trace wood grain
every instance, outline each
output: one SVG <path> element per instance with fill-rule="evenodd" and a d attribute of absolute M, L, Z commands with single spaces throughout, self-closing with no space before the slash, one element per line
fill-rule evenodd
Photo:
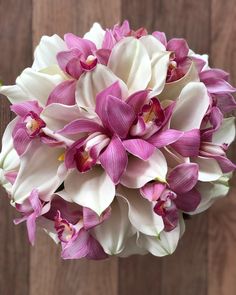
<path fill-rule="evenodd" d="M 236 254 L 235 256 L 236 243 L 236 174 L 231 182 L 232 188 L 228 197 L 217 202 L 214 205 L 209 212 L 209 240 L 208 251 L 209 255 L 208 278 L 208 282 L 209 286 L 208 293 L 210 295 L 218 294 L 217 295 L 236 295 Z M 224 1 L 212 0 L 211 37 L 211 59 L 213 66 L 222 68 L 231 73 L 231 78 L 233 85 L 236 85 L 236 46 L 235 42 L 236 28 L 235 20 L 236 16 L 235 0 Z M 235 154 L 236 148 L 235 142 L 231 150 L 232 155 L 234 155 L 234 161 L 236 161 L 236 156 Z"/>
<path fill-rule="evenodd" d="M 0 294 L 7 295 L 28 295 L 29 286 L 28 282 L 29 268 L 29 250 L 28 241 L 24 225 L 14 226 L 13 220 L 16 216 L 14 208 L 11 208 L 6 194 L 1 188 L 0 195 L 0 283 Z M 0 79 L 6 84 L 13 84 L 17 75 L 26 67 L 31 65 L 31 49 L 32 45 L 31 38 L 31 0 L 26 0 L 21 2 L 12 0 L 6 1 L 0 0 L 0 22 L 1 26 L 0 35 L 0 46 L 1 58 Z M 1 97 L 0 112 L 0 133 L 3 134 L 5 127 L 12 117 L 10 113 L 9 104 L 6 98 Z"/>
<path fill-rule="evenodd" d="M 208 221 L 207 212 L 204 215 L 196 216 L 191 220 L 186 223 L 186 232 L 177 250 L 172 256 L 161 259 L 147 257 L 138 259 L 135 257 L 120 261 L 119 273 L 123 284 L 120 285 L 121 295 L 126 295 L 131 294 L 134 287 L 137 294 L 145 294 L 145 286 L 150 288 L 147 294 L 173 295 L 188 295 L 207 294 L 207 263 Z M 151 31 L 157 30 L 166 32 L 168 37 L 182 37 L 187 39 L 190 47 L 198 52 L 205 53 L 210 52 L 210 0 L 191 1 L 183 0 L 157 1 L 153 0 L 139 1 L 130 0 L 129 2 L 122 0 L 122 19 L 130 19 L 132 25 L 137 28 L 141 26 L 147 27 Z M 131 276 L 130 272 L 132 268 L 136 270 Z"/>
<path fill-rule="evenodd" d="M 33 35 L 34 45 L 38 43 L 40 38 L 44 34 L 52 35 L 56 33 L 62 36 L 67 32 L 71 32 L 77 34 L 82 35 L 88 30 L 94 22 L 98 22 L 105 27 L 109 27 L 113 25 L 117 22 L 119 22 L 120 16 L 120 0 L 115 0 L 111 1 L 107 0 L 57 0 L 33 0 Z"/>
<path fill-rule="evenodd" d="M 186 38 L 193 49 L 200 53 L 204 53 L 210 49 L 210 23 L 211 16 L 210 12 L 211 4 L 211 0 L 201 0 L 197 1 L 189 0 L 147 0 L 143 1 L 129 0 L 130 1 L 122 0 L 122 18 L 130 20 L 131 25 L 137 28 L 141 26 L 145 27 L 152 31 L 155 30 L 164 31 L 169 38 L 176 37 L 182 37 Z"/>
<path fill-rule="evenodd" d="M 35 248 L 31 250 L 30 277 L 30 295 L 50 295 L 54 294 L 61 295 L 67 294 L 80 295 L 87 295 L 94 294 L 101 295 L 105 294 L 118 295 L 118 260 L 115 258 L 100 262 L 83 260 L 84 261 L 62 261 L 60 258 L 60 251 L 47 236 L 43 232 L 39 232 L 37 242 Z M 99 21 L 105 26 L 111 26 L 120 19 L 120 11 L 119 0 L 110 2 L 109 0 L 93 0 L 87 1 L 61 0 L 59 5 L 57 0 L 53 0 L 49 1 L 45 0 L 33 0 L 33 43 L 36 44 L 39 40 L 41 35 L 57 33 L 62 36 L 67 32 L 71 32 L 83 35 L 95 21 Z M 107 13 L 107 7 L 109 7 L 109 13 Z M 37 267 L 41 264 L 41 268 Z"/>

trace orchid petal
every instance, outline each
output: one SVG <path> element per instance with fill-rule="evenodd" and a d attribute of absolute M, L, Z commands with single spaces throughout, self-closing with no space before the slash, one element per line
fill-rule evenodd
<path fill-rule="evenodd" d="M 148 100 L 148 95 L 149 91 L 147 90 L 143 90 L 136 92 L 131 95 L 127 98 L 126 103 L 132 107 L 136 114 L 138 114 L 141 110 L 143 106 L 147 103 L 149 99 Z"/>
<path fill-rule="evenodd" d="M 233 95 L 229 93 L 224 93 L 222 94 L 217 94 L 217 106 L 221 111 L 224 114 L 230 112 L 231 112 L 236 109 L 236 102 Z"/>
<path fill-rule="evenodd" d="M 219 166 L 220 166 L 223 173 L 228 173 L 234 171 L 236 169 L 236 165 L 229 159 L 225 156 L 216 155 L 216 156 L 211 157 L 213 158 L 218 162 Z"/>
<path fill-rule="evenodd" d="M 97 60 L 100 64 L 107 65 L 110 55 L 111 51 L 108 49 L 100 49 L 95 52 L 95 57 L 96 55 Z"/>
<path fill-rule="evenodd" d="M 126 83 L 128 87 L 130 93 L 137 91 L 142 90 L 146 88 L 151 77 L 151 66 L 149 57 L 147 52 L 145 48 L 142 43 L 138 40 L 132 37 L 128 37 L 123 39 L 115 45 L 112 51 L 109 59 L 108 66 L 112 71 L 114 73 Z"/>
<path fill-rule="evenodd" d="M 80 59 L 82 55 L 81 51 L 80 50 L 76 48 L 72 48 L 72 49 L 64 51 L 59 52 L 57 55 L 57 60 L 58 64 L 62 70 L 66 73 L 67 73 L 74 78 L 77 79 L 79 78 L 83 71 L 80 63 Z"/>
<path fill-rule="evenodd" d="M 155 146 L 157 148 L 161 148 L 166 146 L 175 142 L 181 138 L 183 134 L 183 132 L 177 130 L 167 129 L 167 130 L 160 132 L 158 132 L 150 137 L 148 140 L 148 142 Z"/>
<path fill-rule="evenodd" d="M 177 60 L 180 61 L 187 57 L 188 56 L 189 48 L 187 43 L 185 39 L 179 38 L 172 38 L 167 44 L 167 50 L 170 51 L 174 52 Z"/>
<path fill-rule="evenodd" d="M 199 154 L 200 144 L 200 130 L 199 129 L 195 129 L 188 131 L 184 132 L 182 136 L 170 146 L 175 150 L 181 155 L 185 157 L 197 156 Z"/>
<path fill-rule="evenodd" d="M 85 132 L 96 132 L 103 131 L 103 127 L 95 121 L 90 119 L 81 119 L 83 118 L 72 121 L 68 124 L 62 129 L 57 132 L 57 133 L 62 134 L 75 134 Z"/>
<path fill-rule="evenodd" d="M 27 219 L 26 221 L 28 234 L 29 242 L 30 240 L 31 245 L 34 245 L 35 240 L 36 224 L 36 214 L 34 213 L 32 213 Z"/>
<path fill-rule="evenodd" d="M 219 94 L 227 92 L 234 93 L 236 90 L 236 88 L 235 88 L 232 86 L 226 81 L 222 79 L 208 78 L 210 79 L 202 80 L 206 86 L 208 90 L 210 93 Z M 201 74 L 200 77 L 201 79 Z"/>
<path fill-rule="evenodd" d="M 172 116 L 171 123 L 171 128 L 183 131 L 188 131 L 192 129 L 199 129 L 203 118 L 205 115 L 209 106 L 209 97 L 206 88 L 203 83 L 193 82 L 185 86 L 180 95 L 178 99 Z"/>
<path fill-rule="evenodd" d="M 13 137 L 14 138 L 13 142 L 15 150 L 17 151 L 18 155 L 22 155 L 25 152 L 29 145 L 31 141 L 31 140 L 27 132 L 24 128 L 19 128 L 15 133 Z"/>
<path fill-rule="evenodd" d="M 100 216 L 105 209 L 111 204 L 114 198 L 115 194 L 115 186 L 108 175 L 99 167 L 94 166 L 90 171 L 84 173 L 80 173 L 76 170 L 73 170 L 68 176 L 65 181 L 65 191 L 70 197 L 72 201 L 82 206 L 89 208 L 95 212 Z"/>
<path fill-rule="evenodd" d="M 91 41 L 77 36 L 71 33 L 68 33 L 64 35 L 64 39 L 66 44 L 69 49 L 78 48 L 83 55 L 84 56 L 86 57 L 90 55 L 96 48 L 95 44 Z"/>
<path fill-rule="evenodd" d="M 102 259 L 106 258 L 106 255 L 103 250 L 99 243 L 86 231 L 83 229 L 81 229 L 78 234 L 67 243 L 64 247 L 62 253 L 62 258 L 65 259 L 78 259 L 86 257 L 88 258 L 95 259 Z"/>
<path fill-rule="evenodd" d="M 154 152 L 156 148 L 155 147 L 155 146 L 146 141 L 142 139 L 131 139 L 123 141 L 123 145 L 128 152 L 134 155 L 143 160 L 147 160 Z"/>
<path fill-rule="evenodd" d="M 121 141 L 118 137 L 113 137 L 104 152 L 100 155 L 99 159 L 103 168 L 105 169 L 107 173 L 115 184 L 119 182 L 121 177 L 125 170 L 127 165 L 128 159 L 125 149 Z"/>
<path fill-rule="evenodd" d="M 150 182 L 152 183 L 148 183 L 140 189 L 140 192 L 142 196 L 151 202 L 153 201 L 157 201 L 160 197 L 161 195 L 164 191 L 166 187 L 166 184 L 162 183 L 154 182 L 155 183 Z"/>
<path fill-rule="evenodd" d="M 167 41 L 166 34 L 164 32 L 158 31 L 156 31 L 152 33 L 152 37 L 153 36 L 162 43 L 165 47 L 165 49 L 167 45 Z"/>
<path fill-rule="evenodd" d="M 108 87 L 103 90 L 97 94 L 96 99 L 96 101 L 100 99 L 104 98 L 108 96 L 113 96 L 117 98 L 122 99 L 122 94 L 123 96 L 121 85 L 119 81 L 116 81 Z"/>
<path fill-rule="evenodd" d="M 161 181 L 165 182 L 167 170 L 167 164 L 164 156 L 160 150 L 156 150 L 150 158 L 146 162 L 140 159 L 135 157 L 129 157 L 128 165 L 121 179 L 121 183 L 125 186 L 131 188 L 140 188 L 150 181 L 155 179 L 159 179 Z"/>
<path fill-rule="evenodd" d="M 118 98 L 109 95 L 107 96 L 102 96 L 98 95 L 96 99 L 97 99 L 96 104 L 96 108 L 95 110 L 98 115 L 103 123 L 104 127 L 108 128 L 112 132 L 116 134 L 121 138 L 125 138 L 129 131 L 129 129 L 135 118 L 134 112 L 131 106 L 130 106 Z"/>
<path fill-rule="evenodd" d="M 37 114 L 39 115 L 41 113 L 42 109 L 39 105 L 37 101 L 24 101 L 26 102 L 18 103 L 11 105 L 11 111 L 12 111 L 17 115 L 21 117 L 25 117 L 28 113 L 32 111 Z"/>
<path fill-rule="evenodd" d="M 189 191 L 179 195 L 178 196 L 175 200 L 175 205 L 176 203 L 177 208 L 185 212 L 191 212 L 196 210 L 201 201 L 201 196 L 197 189 L 194 188 Z"/>
<path fill-rule="evenodd" d="M 194 163 L 188 163 L 190 164 L 185 163 L 187 164 L 181 164 L 175 167 L 170 173 L 168 177 L 168 183 L 170 186 L 171 190 L 172 190 L 178 194 L 186 193 L 187 192 L 191 190 L 196 184 L 198 180 L 198 165 Z"/>
<path fill-rule="evenodd" d="M 100 216 L 97 214 L 92 210 L 88 208 L 84 207 L 83 208 L 83 221 L 84 227 L 87 231 L 88 230 L 102 223 L 109 218 L 110 218 L 111 212 L 111 208 L 109 207 L 103 212 L 101 216 Z"/>
<path fill-rule="evenodd" d="M 56 86 L 55 88 L 50 94 L 47 101 L 47 105 L 54 103 L 58 103 L 68 105 L 74 105 L 75 103 L 75 94 L 76 82 L 73 80 L 68 80 L 66 81 L 65 81 Z"/>

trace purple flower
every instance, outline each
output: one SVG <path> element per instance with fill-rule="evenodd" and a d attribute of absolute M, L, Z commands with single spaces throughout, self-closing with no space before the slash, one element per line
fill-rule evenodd
<path fill-rule="evenodd" d="M 34 245 L 35 240 L 36 222 L 37 218 L 38 218 L 48 212 L 50 208 L 50 203 L 46 203 L 41 201 L 39 197 L 37 189 L 33 189 L 29 197 L 25 200 L 23 204 L 17 204 L 16 202 L 16 207 L 17 211 L 24 215 L 20 218 L 15 219 L 14 222 L 16 224 L 26 221 L 29 240 L 32 245 Z"/>
<path fill-rule="evenodd" d="M 178 222 L 178 210 L 186 212 L 191 212 L 195 210 L 201 201 L 201 197 L 199 192 L 194 188 L 198 180 L 198 165 L 194 163 L 187 164 L 181 164 L 177 166 L 171 171 L 167 177 L 166 183 L 161 182 L 157 181 L 147 183 L 145 186 L 140 189 L 142 196 L 152 202 L 155 202 L 154 212 L 159 215 L 162 216 L 166 231 L 171 231 L 177 226 Z"/>

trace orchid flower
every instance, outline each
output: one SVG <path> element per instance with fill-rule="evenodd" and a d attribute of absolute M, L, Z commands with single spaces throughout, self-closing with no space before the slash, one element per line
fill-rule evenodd
<path fill-rule="evenodd" d="M 115 45 L 122 39 L 125 37 L 132 36 L 138 39 L 142 37 L 142 36 L 146 36 L 148 34 L 146 29 L 144 28 L 139 28 L 139 29 L 135 31 L 130 29 L 130 26 L 128 21 L 126 19 L 121 25 L 117 24 L 111 29 L 107 29 L 104 37 L 103 44 L 103 48 L 109 49 L 112 50 Z"/>
<path fill-rule="evenodd" d="M 172 82 L 181 79 L 187 72 L 191 64 L 191 59 L 188 55 L 189 51 L 189 47 L 187 43 L 184 39 L 178 38 L 174 38 L 168 41 L 168 43 L 164 33 L 157 31 L 153 33 L 153 36 L 163 43 L 163 44 L 166 48 L 166 50 L 172 52 L 171 59 L 169 66 L 167 75 L 166 82 Z"/>
<path fill-rule="evenodd" d="M 97 64 L 98 63 L 106 65 L 108 61 L 110 53 L 110 50 L 102 49 L 97 49 L 96 44 L 91 41 L 87 39 L 81 38 L 71 33 L 69 33 L 64 36 L 65 43 L 67 47 L 67 50 L 57 53 L 57 61 L 61 69 L 65 73 L 69 76 L 69 80 L 64 81 L 55 88 L 51 93 L 48 99 L 47 104 L 56 103 L 62 103 L 68 105 L 73 105 L 75 102 L 75 93 L 77 81 L 83 73 L 94 70 Z"/>
<path fill-rule="evenodd" d="M 226 134 L 230 135 L 231 138 L 234 137 L 235 131 L 235 127 L 234 118 L 224 119 L 221 112 L 217 107 L 213 107 L 207 119 L 205 120 L 204 125 L 209 127 L 207 128 L 202 128 L 201 133 L 201 145 L 199 153 L 199 156 L 208 158 L 212 158 L 216 160 L 220 166 L 223 173 L 227 173 L 233 171 L 236 167 L 236 166 L 231 160 L 227 158 L 226 152 L 229 145 L 233 142 L 229 139 L 225 138 L 222 133 L 222 129 L 225 133 L 225 124 L 229 127 Z M 219 143 L 214 141 L 214 137 L 216 133 L 216 136 L 221 138 Z M 231 130 L 232 136 L 230 133 Z M 229 124 L 226 123 L 229 122 Z"/>
<path fill-rule="evenodd" d="M 15 204 L 17 211 L 19 211 L 23 216 L 23 217 L 15 219 L 14 222 L 16 224 L 26 221 L 28 233 L 29 240 L 33 246 L 35 241 L 36 222 L 37 218 L 38 218 L 48 212 L 50 208 L 50 203 L 46 203 L 41 201 L 39 197 L 39 195 L 37 189 L 33 189 L 30 194 L 28 198 L 21 204 Z"/>
<path fill-rule="evenodd" d="M 175 167 L 168 175 L 165 183 L 158 181 L 148 183 L 140 189 L 142 196 L 152 202 L 156 202 L 154 209 L 155 213 L 162 216 L 166 231 L 171 231 L 177 226 L 179 217 L 178 210 L 181 210 L 185 212 L 190 212 L 195 210 L 200 203 L 201 197 L 198 191 L 194 187 L 196 186 L 198 179 L 198 165 L 193 163 L 187 164 L 181 164 Z"/>
<path fill-rule="evenodd" d="M 65 161 L 67 168 L 76 168 L 81 172 L 86 172 L 99 162 L 116 185 L 119 181 L 126 168 L 128 160 L 127 152 L 136 156 L 145 161 L 153 154 L 156 149 L 174 142 L 180 138 L 183 133 L 173 130 L 163 131 L 162 135 L 156 134 L 169 122 L 172 112 L 173 106 L 167 107 L 164 111 L 156 98 L 149 100 L 147 91 L 134 93 L 123 102 L 121 89 L 118 82 L 116 82 L 97 95 L 96 100 L 96 112 L 100 120 L 100 124 L 93 120 L 81 119 L 73 121 L 64 127 L 59 133 L 64 135 L 69 134 L 74 134 L 87 132 L 89 135 L 78 140 L 67 150 Z"/>
<path fill-rule="evenodd" d="M 223 113 L 227 113 L 232 111 L 236 109 L 236 103 L 234 98 L 232 94 L 236 92 L 236 88 L 235 88 L 229 84 L 228 80 L 229 78 L 229 74 L 222 70 L 218 69 L 208 69 L 201 71 L 199 74 L 200 79 L 206 86 L 208 91 L 211 96 L 213 101 L 213 105 L 214 105 L 220 109 Z"/>
<path fill-rule="evenodd" d="M 100 218 L 91 210 L 87 208 L 83 208 L 79 206 L 65 201 L 55 196 L 51 203 L 51 207 L 50 211 L 45 214 L 44 217 L 54 222 L 54 226 L 59 240 L 62 246 L 62 259 L 77 259 L 85 257 L 92 259 L 103 259 L 107 257 L 102 248 L 89 232 L 92 228 L 103 222 L 109 217 L 110 213 L 108 209 Z"/>
<path fill-rule="evenodd" d="M 43 108 L 39 106 L 37 101 L 28 101 L 21 103 L 12 105 L 11 110 L 15 112 L 18 116 L 18 120 L 15 126 L 12 134 L 13 138 L 14 147 L 19 155 L 22 155 L 26 150 L 30 143 L 34 138 L 38 137 L 42 134 L 42 130 L 46 125 L 44 121 L 40 118 L 40 114 Z"/>

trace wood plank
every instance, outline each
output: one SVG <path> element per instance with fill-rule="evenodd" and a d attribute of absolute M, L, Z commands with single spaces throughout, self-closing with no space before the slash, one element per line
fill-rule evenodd
<path fill-rule="evenodd" d="M 203 294 L 207 294 L 207 252 L 208 218 L 206 212 L 205 214 L 193 217 L 193 219 L 186 222 L 187 227 L 186 232 L 176 252 L 172 256 L 160 259 L 149 257 L 150 256 L 140 258 L 132 257 L 126 260 L 120 260 L 120 269 L 119 267 L 121 295 L 126 295 L 130 294 L 135 290 L 136 294 L 162 294 L 167 295 L 171 294 L 180 295 L 184 294 L 188 295 Z M 122 0 L 122 18 L 130 20 L 132 26 L 136 28 L 143 26 L 148 28 L 150 31 L 157 30 L 166 32 L 169 38 L 174 37 L 182 37 L 186 38 L 191 48 L 196 51 L 202 53 L 210 52 L 210 44 L 209 40 L 210 32 L 210 0 L 191 1 L 183 0 L 176 1 L 172 0 L 167 1 L 155 0 L 138 1 L 130 0 L 128 1 Z M 151 288 L 148 293 L 146 288 Z M 142 279 L 145 275 L 145 280 Z"/>
<path fill-rule="evenodd" d="M 119 290 L 118 294 L 121 295 L 135 294 L 136 295 L 142 295 L 146 294 L 151 295 L 156 294 L 154 295 L 161 294 L 162 268 L 161 270 L 162 263 L 162 259 L 158 258 L 151 255 L 139 256 L 135 255 L 127 258 L 119 258 Z"/>
<path fill-rule="evenodd" d="M 119 22 L 120 16 L 120 0 L 108 1 L 110 0 L 60 0 L 60 2 L 56 0 L 33 0 L 34 5 L 33 14 L 33 35 L 34 45 L 37 44 L 43 34 L 51 35 L 56 33 L 62 36 L 67 32 L 71 32 L 82 36 L 91 26 L 94 22 L 98 22 L 105 27 L 113 26 L 117 22 Z"/>
<path fill-rule="evenodd" d="M 14 226 L 13 220 L 16 216 L 15 209 L 11 207 L 5 191 L 1 188 L 0 195 L 0 241 L 0 294 L 22 295 L 23 294 L 27 295 L 29 288 L 28 282 L 29 270 L 29 248 L 25 225 Z M 1 70 L 0 79 L 6 84 L 13 84 L 16 78 L 24 68 L 31 65 L 31 4 L 31 0 L 27 0 L 19 2 L 12 0 L 6 1 L 0 0 L 0 34 Z M 1 137 L 7 124 L 12 117 L 7 99 L 1 96 L 0 113 L 0 131 Z"/>
<path fill-rule="evenodd" d="M 209 285 L 208 294 L 211 295 L 215 294 L 220 295 L 232 295 L 236 294 L 236 283 L 235 279 L 236 275 L 236 258 L 235 254 L 236 244 L 236 186 L 236 174 L 231 182 L 232 187 L 228 197 L 217 202 L 211 209 L 209 213 L 209 255 L 208 278 Z M 229 72 L 230 72 L 233 85 L 236 85 L 236 45 L 234 41 L 235 40 L 236 28 L 235 20 L 236 16 L 236 9 L 234 0 L 225 1 L 221 0 L 212 0 L 212 11 L 211 26 L 212 30 L 211 39 L 211 59 L 213 66 L 222 68 Z M 236 146 L 236 142 L 231 149 L 231 154 L 234 155 L 234 161 L 236 161 L 236 156 L 235 154 Z"/>
<path fill-rule="evenodd" d="M 102 262 L 84 260 L 76 261 L 61 261 L 59 248 L 47 237 L 45 233 L 38 232 L 38 236 L 36 246 L 31 252 L 30 295 L 42 295 L 53 294 L 62 295 L 66 294 L 81 295 L 97 294 L 98 295 L 106 294 L 117 295 L 118 285 L 118 265 L 116 257 Z M 112 1 L 106 0 L 93 0 L 89 1 L 63 0 L 59 1 L 55 0 L 33 0 L 33 43 L 37 44 L 42 34 L 49 34 L 57 33 L 63 36 L 64 33 L 71 32 L 82 35 L 87 31 L 94 21 L 98 21 L 105 26 L 111 26 L 120 19 L 120 11 L 119 0 Z M 109 14 L 107 9 L 109 6 Z"/>
<path fill-rule="evenodd" d="M 156 30 L 165 32 L 169 38 L 176 37 L 185 37 L 193 49 L 199 53 L 204 53 L 210 50 L 210 40 L 208 37 L 210 33 L 210 0 L 191 1 L 189 0 L 167 0 L 169 1 L 161 0 L 148 0 L 142 1 L 130 0 L 128 1 L 122 0 L 122 18 L 130 21 L 131 25 L 137 28 L 141 26 L 145 27 L 151 31 Z"/>

